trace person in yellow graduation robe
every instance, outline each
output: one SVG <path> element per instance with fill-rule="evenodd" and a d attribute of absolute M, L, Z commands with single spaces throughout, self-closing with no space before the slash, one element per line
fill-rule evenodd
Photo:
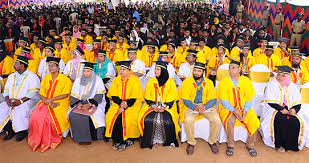
<path fill-rule="evenodd" d="M 10 74 L 14 72 L 14 66 L 13 68 L 14 62 L 13 58 L 8 55 L 4 54 L 6 53 L 2 51 L 0 51 L 0 75 L 2 78 L 5 85 L 7 79 Z M 0 50 L 2 50 L 1 48 Z"/>
<path fill-rule="evenodd" d="M 55 149 L 61 142 L 62 137 L 66 137 L 68 133 L 70 125 L 67 118 L 67 114 L 70 104 L 70 100 L 69 96 L 72 88 L 72 83 L 70 79 L 64 75 L 59 73 L 59 66 L 60 58 L 55 58 L 51 57 L 48 61 L 49 65 L 49 70 L 50 74 L 46 75 L 43 79 L 41 83 L 41 87 L 39 92 L 41 99 L 35 108 L 30 118 L 28 144 L 33 151 L 37 151 L 45 152 L 50 148 Z"/>
<path fill-rule="evenodd" d="M 185 59 L 185 58 L 182 54 L 175 51 L 175 47 L 176 47 L 174 43 L 169 43 L 167 47 L 169 53 L 168 54 L 168 59 L 169 63 L 171 63 L 175 68 L 177 72 L 179 68 L 179 67 L 181 63 L 186 62 Z"/>
<path fill-rule="evenodd" d="M 260 47 L 255 49 L 253 52 L 253 56 L 256 58 L 260 58 L 258 57 L 263 55 L 264 54 L 265 54 L 267 43 L 268 45 L 268 41 L 266 39 L 262 39 L 261 41 L 260 39 Z M 280 61 L 280 58 L 279 59 Z"/>
<path fill-rule="evenodd" d="M 126 54 L 121 52 L 123 51 L 118 50 L 116 47 L 116 42 L 118 41 L 114 40 L 110 40 L 109 43 L 109 49 L 107 51 L 107 56 L 112 62 L 116 63 L 118 61 L 122 61 L 127 59 L 127 56 L 124 55 Z"/>
<path fill-rule="evenodd" d="M 209 144 L 211 149 L 213 153 L 218 153 L 219 149 L 216 143 L 218 141 L 218 137 L 221 125 L 220 118 L 215 107 L 217 101 L 216 96 L 214 85 L 211 80 L 205 78 L 203 74 L 204 74 L 206 69 L 206 65 L 197 61 L 194 66 L 193 76 L 184 80 L 180 89 L 180 96 L 181 100 L 180 107 L 180 112 L 181 122 L 184 122 L 185 131 L 187 135 L 188 140 L 187 141 L 188 145 L 186 151 L 188 155 L 192 155 L 194 152 L 194 147 L 196 144 L 194 126 L 195 121 L 199 120 L 203 117 L 209 120 L 210 124 Z"/>
<path fill-rule="evenodd" d="M 223 124 L 227 133 L 227 145 L 226 156 L 233 156 L 234 152 L 235 143 L 234 138 L 234 126 L 242 126 L 246 130 L 248 134 L 248 138 L 246 142 L 246 147 L 249 153 L 252 157 L 257 156 L 257 152 L 254 148 L 254 146 L 257 130 L 260 126 L 260 122 L 252 107 L 251 106 L 251 102 L 255 94 L 255 91 L 252 83 L 249 78 L 244 76 L 240 76 L 241 69 L 240 68 L 240 62 L 232 60 L 229 66 L 229 70 L 230 76 L 227 77 L 221 80 L 218 87 L 218 92 L 217 96 L 219 101 L 219 114 Z"/>
<path fill-rule="evenodd" d="M 146 102 L 143 106 L 139 114 L 138 120 L 138 124 L 140 132 L 142 137 L 141 142 L 141 148 L 151 148 L 155 145 L 162 144 L 165 146 L 178 147 L 179 145 L 177 138 L 178 133 L 180 130 L 178 123 L 178 119 L 177 106 L 176 102 L 178 99 L 178 94 L 176 85 L 173 79 L 169 78 L 169 75 L 167 69 L 167 62 L 160 61 L 156 62 L 155 74 L 156 78 L 151 78 L 147 83 L 144 92 L 144 97 Z"/>
<path fill-rule="evenodd" d="M 116 45 L 116 49 L 117 49 L 123 53 L 123 55 L 130 46 L 124 41 L 124 35 L 120 34 L 119 36 L 118 34 L 118 39 Z"/>
<path fill-rule="evenodd" d="M 279 43 L 280 43 L 278 47 L 274 49 L 274 54 L 278 56 L 279 57 L 281 61 L 286 57 L 290 56 L 291 52 L 291 50 L 287 48 L 287 42 L 290 40 L 284 37 L 283 37 L 278 39 Z"/>
<path fill-rule="evenodd" d="M 239 56 L 234 59 L 240 62 L 241 62 L 241 69 L 242 75 L 248 76 L 250 69 L 255 63 L 255 59 L 252 55 L 250 49 L 250 43 L 249 45 L 248 43 L 243 46 L 242 53 L 241 52 L 240 56 Z"/>
<path fill-rule="evenodd" d="M 66 34 L 63 39 L 64 40 L 63 44 L 63 48 L 65 48 L 69 53 L 73 53 L 71 52 L 76 49 L 77 46 L 76 39 L 68 34 Z"/>
<path fill-rule="evenodd" d="M 293 53 L 291 57 L 291 62 L 292 62 L 291 66 L 293 69 L 293 71 L 291 71 L 291 81 L 296 84 L 301 88 L 301 87 L 304 83 L 309 82 L 309 74 L 307 69 L 306 66 L 302 65 L 303 62 L 304 64 L 302 57 L 306 54 L 300 53 Z"/>
<path fill-rule="evenodd" d="M 155 51 L 156 46 L 152 44 L 148 44 L 147 47 L 147 52 L 145 53 L 140 53 L 140 55 L 137 55 L 137 58 L 141 60 L 145 63 L 146 70 L 149 70 L 152 65 L 153 65 L 154 61 L 157 61 L 159 56 L 159 53 Z"/>
<path fill-rule="evenodd" d="M 178 46 L 176 51 L 183 54 L 184 53 L 189 49 L 188 45 L 187 45 L 185 40 L 182 40 L 180 43 L 181 46 Z"/>
<path fill-rule="evenodd" d="M 142 87 L 138 77 L 137 77 L 130 71 L 130 67 L 131 61 L 122 61 L 117 63 L 121 66 L 120 67 L 119 75 L 114 79 L 108 92 L 108 98 L 112 99 L 112 103 L 109 109 L 106 114 L 106 128 L 105 137 L 113 139 L 113 149 L 116 150 L 122 151 L 133 144 L 133 139 L 140 138 L 140 133 L 138 127 L 138 116 L 141 106 L 143 99 Z"/>
<path fill-rule="evenodd" d="M 34 35 L 33 38 L 33 42 L 30 46 L 31 51 L 35 51 L 34 50 L 36 47 L 38 42 L 39 36 L 38 35 Z"/>
<path fill-rule="evenodd" d="M 208 76 L 210 80 L 211 80 L 215 83 L 217 72 L 218 68 L 223 64 L 227 64 L 230 63 L 230 59 L 228 57 L 226 53 L 226 48 L 224 44 L 218 44 L 217 47 L 217 55 L 212 56 L 208 63 L 208 68 L 206 76 Z"/>
<path fill-rule="evenodd" d="M 29 62 L 28 65 L 28 70 L 36 74 L 38 70 L 39 65 L 39 61 L 38 60 L 34 60 L 31 56 L 30 53 L 31 49 L 28 47 L 24 47 L 26 48 L 22 48 L 20 55 L 23 56 L 27 57 L 29 59 L 28 62 Z"/>
<path fill-rule="evenodd" d="M 211 49 L 207 46 L 205 44 L 204 40 L 202 39 L 200 40 L 199 41 L 199 46 L 197 47 L 197 51 L 199 51 L 198 55 L 197 53 L 198 60 L 199 62 L 206 63 L 209 61 L 211 54 Z"/>
<path fill-rule="evenodd" d="M 43 38 L 39 38 L 38 45 L 37 43 L 37 48 L 35 48 L 33 54 L 32 53 L 32 58 L 37 61 L 38 61 L 38 65 L 40 61 L 40 60 L 44 58 L 45 58 L 44 47 L 46 43 L 44 39 Z"/>
<path fill-rule="evenodd" d="M 235 60 L 240 57 L 240 56 L 243 52 L 244 41 L 244 37 L 243 36 L 239 36 L 237 39 L 236 44 L 236 46 L 232 48 L 231 52 L 230 53 L 230 58 Z"/>
<path fill-rule="evenodd" d="M 220 35 L 215 39 L 217 39 L 216 46 L 211 49 L 211 53 L 209 57 L 210 60 L 213 56 L 217 56 L 218 54 L 218 48 L 217 48 L 219 44 L 223 44 L 226 45 L 225 40 L 226 39 L 225 36 Z M 225 53 L 227 57 L 230 57 L 230 53 L 229 49 L 225 46 Z"/>
<path fill-rule="evenodd" d="M 276 67 L 277 66 L 281 66 L 282 62 L 281 64 L 280 58 L 276 55 L 273 54 L 273 46 L 269 45 L 267 45 L 265 51 L 266 52 L 259 55 L 256 58 L 255 56 L 256 64 L 262 64 L 266 65 L 269 69 L 271 72 L 272 70 L 272 72 L 277 70 Z M 271 73 L 271 76 L 273 76 L 273 73 Z"/>
<path fill-rule="evenodd" d="M 89 62 L 94 63 L 97 59 L 98 54 L 98 50 L 101 49 L 101 37 L 97 37 L 93 42 L 93 48 L 91 52 L 88 52 L 84 50 L 85 51 L 85 55 L 83 56 L 85 60 L 87 60 Z"/>
<path fill-rule="evenodd" d="M 63 42 L 61 38 L 59 38 L 55 40 L 55 44 L 54 45 L 55 49 L 54 53 L 55 57 L 60 58 L 62 59 L 65 64 L 70 60 L 72 59 L 72 57 L 70 53 L 64 48 L 62 46 L 62 42 Z"/>
<path fill-rule="evenodd" d="M 21 37 L 18 42 L 19 47 L 15 50 L 14 55 L 14 60 L 16 60 L 18 55 L 20 55 L 20 53 L 23 47 L 29 46 L 28 40 L 29 39 L 25 37 Z"/>
<path fill-rule="evenodd" d="M 93 38 L 89 35 L 87 33 L 86 29 L 82 28 L 84 29 L 81 29 L 81 35 L 83 38 L 84 42 L 82 43 L 87 44 L 93 44 Z"/>

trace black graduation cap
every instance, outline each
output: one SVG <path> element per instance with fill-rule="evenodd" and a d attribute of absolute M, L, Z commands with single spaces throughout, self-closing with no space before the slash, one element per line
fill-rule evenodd
<path fill-rule="evenodd" d="M 234 64 L 240 66 L 240 62 L 235 60 L 232 60 L 232 58 L 230 64 Z"/>
<path fill-rule="evenodd" d="M 49 49 L 53 52 L 55 51 L 54 46 L 51 44 L 46 45 L 44 48 Z"/>
<path fill-rule="evenodd" d="M 259 31 L 264 30 L 262 31 L 266 31 L 267 28 L 265 26 L 261 26 L 258 30 Z"/>
<path fill-rule="evenodd" d="M 239 41 L 244 41 L 245 40 L 244 36 L 240 35 L 237 39 L 237 41 L 241 40 Z"/>
<path fill-rule="evenodd" d="M 94 67 L 95 63 L 87 62 L 83 62 L 84 66 L 84 69 L 87 69 L 94 70 Z"/>
<path fill-rule="evenodd" d="M 19 56 L 21 55 L 17 56 L 16 62 L 17 61 L 22 62 L 23 63 L 27 65 L 28 65 L 28 58 L 24 56 Z"/>
<path fill-rule="evenodd" d="M 194 64 L 194 68 L 202 69 L 205 70 L 206 68 L 206 64 L 199 62 L 195 62 Z"/>
<path fill-rule="evenodd" d="M 156 65 L 157 66 L 162 68 L 167 69 L 168 62 L 160 61 L 155 61 Z"/>
<path fill-rule="evenodd" d="M 136 53 L 137 51 L 137 49 L 135 48 L 128 48 L 127 51 L 128 49 L 128 53 L 132 53 L 130 52 Z"/>
<path fill-rule="evenodd" d="M 30 53 L 31 50 L 30 47 L 24 47 L 20 50 L 25 53 Z"/>
<path fill-rule="evenodd" d="M 106 51 L 101 49 L 98 50 L 98 56 L 99 54 L 105 56 L 106 56 Z"/>
<path fill-rule="evenodd" d="M 116 65 L 130 70 L 131 68 L 131 62 L 133 61 L 118 61 L 117 60 Z"/>
<path fill-rule="evenodd" d="M 82 55 L 86 54 L 84 52 L 80 47 L 81 46 L 77 46 L 77 48 L 75 50 Z"/>
<path fill-rule="evenodd" d="M 290 40 L 288 38 L 284 37 L 280 37 L 279 39 L 278 37 L 278 42 L 284 42 L 286 43 Z"/>
<path fill-rule="evenodd" d="M 220 40 L 220 39 L 225 41 L 226 38 L 224 37 L 226 36 L 220 35 L 217 36 L 217 41 Z"/>
<path fill-rule="evenodd" d="M 64 41 L 60 38 L 56 38 L 58 39 L 55 39 L 55 43 L 62 44 L 63 42 Z"/>
<path fill-rule="evenodd" d="M 277 68 L 279 73 L 281 73 L 290 74 L 291 70 L 292 72 L 293 70 L 291 67 L 287 66 L 276 66 L 276 68 Z"/>
<path fill-rule="evenodd" d="M 20 36 L 19 41 L 24 42 L 28 44 L 28 38 L 25 37 L 21 37 Z"/>
<path fill-rule="evenodd" d="M 150 47 L 155 48 L 156 45 L 153 43 L 148 43 L 147 46 Z"/>
<path fill-rule="evenodd" d="M 109 40 L 109 44 L 110 43 L 116 44 L 117 42 L 117 40 Z"/>
<path fill-rule="evenodd" d="M 44 39 L 40 37 L 38 40 L 38 42 L 39 42 L 45 45 L 46 43 L 46 41 Z"/>
<path fill-rule="evenodd" d="M 301 57 L 306 55 L 303 53 L 292 53 L 293 56 L 298 56 Z"/>
<path fill-rule="evenodd" d="M 197 55 L 198 51 L 189 49 L 188 51 L 187 49 L 187 53 L 190 54 L 194 55 L 195 57 Z"/>
<path fill-rule="evenodd" d="M 61 59 L 62 58 L 51 57 L 47 57 L 47 58 L 46 62 L 50 63 L 48 62 L 55 63 L 58 67 Z"/>
<path fill-rule="evenodd" d="M 101 41 L 101 37 L 96 37 L 93 42 L 96 43 L 100 43 Z"/>
<path fill-rule="evenodd" d="M 166 51 L 160 51 L 159 54 L 161 56 L 167 56 L 168 54 L 168 52 Z"/>

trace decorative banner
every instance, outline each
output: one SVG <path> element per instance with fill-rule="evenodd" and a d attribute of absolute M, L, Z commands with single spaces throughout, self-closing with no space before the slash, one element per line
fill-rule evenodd
<path fill-rule="evenodd" d="M 293 5 L 291 4 L 299 1 L 303 1 L 303 0 L 285 0 L 289 3 L 281 3 L 282 6 L 284 18 L 283 29 L 283 36 L 289 38 L 290 38 L 291 34 L 291 25 L 293 21 L 294 21 L 296 17 L 298 12 L 303 8 L 304 8 L 304 15 L 303 20 L 305 20 L 307 29 L 306 33 L 303 35 L 302 42 L 302 47 L 304 47 L 306 43 L 309 43 L 309 6 L 303 6 Z M 252 20 L 252 24 L 256 27 L 260 26 L 262 22 L 262 16 L 264 4 L 266 0 L 246 0 L 245 2 L 247 10 L 249 14 L 248 15 Z M 272 33 L 272 27 L 274 24 L 274 19 L 276 15 L 276 7 L 275 7 L 277 3 L 271 3 L 270 1 L 274 1 L 276 2 L 276 0 L 267 0 L 269 4 L 270 12 L 270 25 L 268 25 L 268 31 L 271 35 Z M 304 0 L 305 1 L 304 4 L 308 4 L 309 2 L 308 0 Z"/>
<path fill-rule="evenodd" d="M 0 0 L 0 8 L 6 8 L 8 4 L 7 3 L 8 0 Z"/>

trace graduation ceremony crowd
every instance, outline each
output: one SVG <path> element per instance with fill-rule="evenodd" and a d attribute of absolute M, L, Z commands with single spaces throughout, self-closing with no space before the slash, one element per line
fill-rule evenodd
<path fill-rule="evenodd" d="M 234 16 L 224 12 L 220 4 L 166 2 L 162 3 L 119 4 L 115 9 L 111 3 L 69 3 L 47 6 L 32 5 L 19 8 L 0 9 L 0 73 L 1 77 L 0 128 L 5 141 L 15 138 L 17 142 L 26 139 L 31 150 L 43 152 L 58 147 L 68 136 L 81 145 L 88 145 L 94 140 L 112 142 L 112 149 L 122 151 L 137 143 L 142 148 L 151 148 L 161 145 L 171 147 L 179 147 L 180 142 L 187 142 L 186 154 L 193 155 L 197 137 L 207 141 L 211 150 L 215 154 L 219 152 L 219 144 L 226 143 L 227 147 L 225 152 L 227 156 L 234 156 L 236 141 L 240 140 L 245 143 L 249 155 L 255 158 L 258 154 L 255 148 L 256 139 L 260 134 L 264 144 L 280 152 L 301 150 L 305 147 L 309 147 L 309 85 L 309 58 L 300 48 L 302 42 L 301 37 L 307 29 L 301 11 L 292 25 L 291 39 L 280 36 L 280 31 L 270 35 L 267 31 L 268 23 L 263 22 L 263 26 L 253 28 L 252 20 L 246 18 L 243 4 L 241 0 L 236 7 L 236 12 Z M 279 23 L 283 23 L 281 9 L 279 4 L 276 8 Z"/>

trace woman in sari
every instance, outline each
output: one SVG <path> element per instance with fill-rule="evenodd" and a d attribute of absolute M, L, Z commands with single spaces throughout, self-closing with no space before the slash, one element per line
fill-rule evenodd
<path fill-rule="evenodd" d="M 173 79 L 169 78 L 169 75 L 167 69 L 167 62 L 158 61 L 156 64 L 155 73 L 156 78 L 151 78 L 147 83 L 144 93 L 144 97 L 146 102 L 142 108 L 139 115 L 138 122 L 140 132 L 142 136 L 141 143 L 141 148 L 151 148 L 157 144 L 163 144 L 163 146 L 179 146 L 177 139 L 177 134 L 180 130 L 178 123 L 178 116 L 176 103 L 178 96 L 176 85 Z"/>
<path fill-rule="evenodd" d="M 49 57 L 47 61 L 49 64 L 49 70 L 50 74 L 46 75 L 43 79 L 41 83 L 41 87 L 39 92 L 41 100 L 37 105 L 34 110 L 30 118 L 29 131 L 28 144 L 33 151 L 37 150 L 43 152 L 47 151 L 50 148 L 54 149 L 61 143 L 62 137 L 66 136 L 69 130 L 70 125 L 66 115 L 68 111 L 70 103 L 69 96 L 72 88 L 72 84 L 69 78 L 64 75 L 59 73 L 59 66 L 60 58 Z"/>

